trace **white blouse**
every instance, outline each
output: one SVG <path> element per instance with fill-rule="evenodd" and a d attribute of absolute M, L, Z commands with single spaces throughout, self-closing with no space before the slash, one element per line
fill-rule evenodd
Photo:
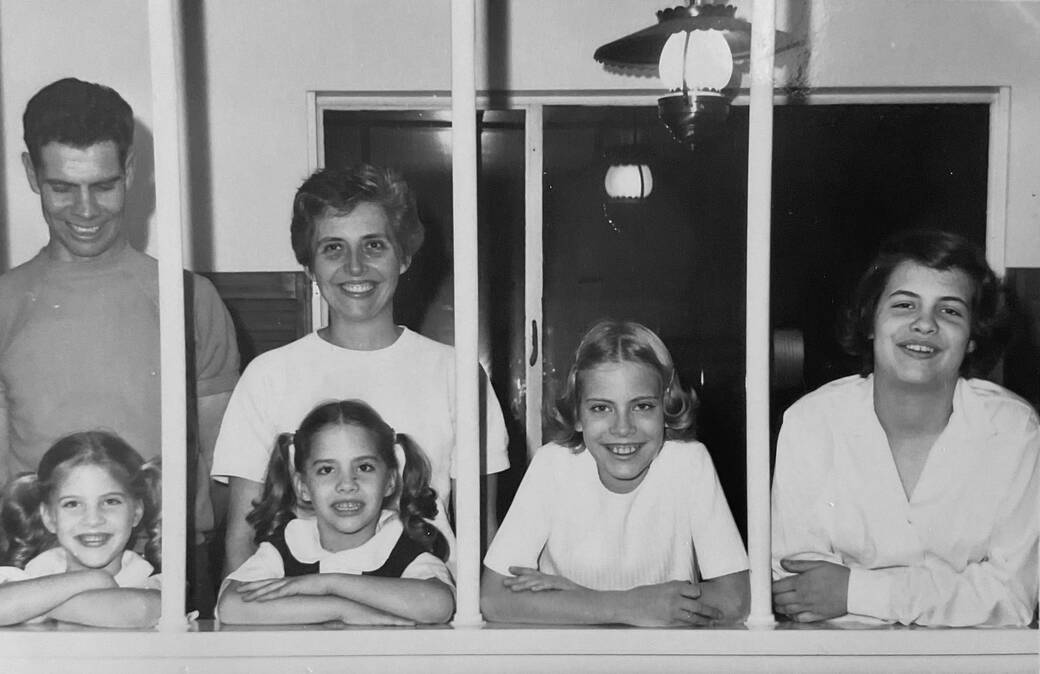
<path fill-rule="evenodd" d="M 955 390 L 951 419 L 931 450 L 910 499 L 906 497 L 885 434 L 873 409 L 873 377 L 852 376 L 832 382 L 802 398 L 786 412 L 779 436 L 773 486 L 773 578 L 790 575 L 779 567 L 780 559 L 793 556 L 830 561 L 850 567 L 847 607 L 849 614 L 908 624 L 959 626 L 982 625 L 1024 625 L 1030 623 L 1037 600 L 1037 548 L 1040 505 L 1040 436 L 1036 412 L 1025 402 L 999 386 L 985 380 L 960 380 Z"/>

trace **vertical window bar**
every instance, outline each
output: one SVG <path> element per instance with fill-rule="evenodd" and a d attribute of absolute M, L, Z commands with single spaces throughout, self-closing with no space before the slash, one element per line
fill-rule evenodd
<path fill-rule="evenodd" d="M 771 558 L 769 396 L 771 185 L 772 161 L 775 0 L 755 0 L 752 21 L 748 167 L 746 343 L 747 505 L 751 593 L 751 607 L 747 624 L 765 626 L 774 622 L 771 606 Z"/>
<path fill-rule="evenodd" d="M 158 273 L 160 308 L 162 483 L 162 569 L 165 582 L 162 592 L 160 630 L 173 632 L 185 630 L 186 524 L 186 407 L 183 263 L 182 235 L 183 219 L 183 144 L 184 140 L 182 35 L 179 0 L 149 0 L 148 10 L 155 166 L 156 221 L 163 225 L 157 228 Z"/>
<path fill-rule="evenodd" d="M 451 0 L 452 33 L 452 170 L 454 277 L 454 317 L 456 372 L 456 484 L 455 503 L 457 543 L 457 603 L 454 624 L 458 626 L 478 625 L 483 622 L 479 605 L 480 552 L 480 463 L 479 390 L 475 367 L 478 362 L 477 191 L 477 147 L 475 73 L 475 0 Z"/>
<path fill-rule="evenodd" d="M 526 374 L 526 415 L 527 453 L 529 459 L 542 443 L 543 351 L 542 339 L 543 247 L 543 105 L 530 105 L 525 110 L 525 287 L 524 293 L 527 359 Z"/>
<path fill-rule="evenodd" d="M 1006 243 L 1008 196 L 1008 174 L 1010 131 L 1010 86 L 999 87 L 995 100 L 989 105 L 989 146 L 988 150 L 986 250 L 987 259 L 991 267 L 998 276 L 1002 278 L 1006 275 Z"/>

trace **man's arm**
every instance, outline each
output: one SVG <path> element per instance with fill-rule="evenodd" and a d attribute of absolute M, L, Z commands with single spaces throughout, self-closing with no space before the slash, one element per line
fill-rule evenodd
<path fill-rule="evenodd" d="M 9 423 L 6 388 L 0 379 L 0 487 L 7 484 L 11 478 L 9 466 L 10 460 L 10 446 Z"/>
<path fill-rule="evenodd" d="M 214 448 L 222 419 L 231 395 L 230 391 L 200 397 L 197 402 L 198 434 L 198 450 L 197 473 L 199 496 L 195 499 L 196 526 L 201 531 L 212 531 L 221 523 L 226 515 L 227 503 L 227 488 L 211 480 L 210 476 L 212 468 Z M 202 495 L 208 495 L 211 508 L 207 506 L 206 500 Z"/>
<path fill-rule="evenodd" d="M 229 477 L 229 496 L 227 529 L 225 539 L 225 563 L 223 576 L 225 577 L 239 567 L 255 552 L 257 547 L 254 541 L 254 530 L 245 519 L 253 507 L 252 502 L 260 498 L 263 487 L 262 483 L 238 477 Z"/>

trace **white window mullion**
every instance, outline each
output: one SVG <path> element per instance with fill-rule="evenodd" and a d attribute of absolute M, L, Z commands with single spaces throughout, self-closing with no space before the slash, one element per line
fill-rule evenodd
<path fill-rule="evenodd" d="M 160 630 L 181 631 L 185 629 L 186 525 L 187 462 L 186 457 L 186 371 L 183 269 L 184 181 L 184 93 L 182 52 L 183 38 L 179 0 L 150 0 L 148 8 L 154 140 L 156 205 L 158 267 L 161 385 L 162 499 L 162 567 L 164 586 L 162 593 Z"/>
<path fill-rule="evenodd" d="M 525 382 L 527 455 L 529 459 L 542 443 L 543 369 L 544 358 L 543 347 L 543 330 L 543 166 L 544 162 L 543 141 L 543 105 L 533 104 L 525 108 L 525 245 L 524 255 L 525 275 L 524 297 L 525 307 Z"/>
<path fill-rule="evenodd" d="M 459 626 L 480 625 L 483 621 L 479 604 L 481 519 L 480 496 L 480 443 L 479 392 L 476 365 L 479 361 L 478 334 L 477 147 L 475 74 L 475 0 L 452 0 L 452 176 L 454 275 L 454 321 L 456 372 L 456 468 L 455 503 L 457 543 L 457 599 L 454 625 Z M 489 404 L 494 404 L 493 395 L 489 392 Z"/>
<path fill-rule="evenodd" d="M 751 586 L 751 608 L 748 622 L 749 626 L 766 626 L 774 623 L 771 598 L 771 560 L 769 390 L 770 360 L 770 269 L 773 87 L 775 0 L 755 0 L 752 22 L 748 168 L 746 328 L 746 445 L 748 544 Z"/>
<path fill-rule="evenodd" d="M 986 251 L 988 262 L 998 276 L 1004 277 L 1006 270 L 1006 243 L 1008 196 L 1008 176 L 1010 133 L 1010 87 L 1000 87 L 989 107 L 989 137 L 988 150 Z"/>

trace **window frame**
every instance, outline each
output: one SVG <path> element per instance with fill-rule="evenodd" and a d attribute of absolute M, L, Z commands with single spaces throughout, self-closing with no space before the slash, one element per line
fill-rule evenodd
<path fill-rule="evenodd" d="M 182 620 L 185 530 L 183 494 L 187 477 L 182 470 L 169 470 L 164 475 L 168 586 L 163 602 L 165 616 L 158 631 L 119 632 L 28 626 L 0 629 L 0 663 L 6 671 L 38 669 L 41 656 L 96 671 L 147 667 L 225 670 L 230 658 L 249 662 L 250 671 L 283 671 L 286 667 L 340 669 L 334 657 L 379 658 L 380 667 L 397 660 L 404 666 L 436 666 L 458 670 L 484 671 L 491 665 L 553 667 L 595 664 L 606 671 L 640 668 L 717 671 L 756 668 L 829 671 L 835 668 L 864 671 L 942 666 L 956 672 L 989 669 L 1033 671 L 1036 663 L 1037 638 L 1035 629 L 941 629 L 889 628 L 870 630 L 771 628 L 692 630 L 492 626 L 402 629 L 352 628 L 331 631 L 309 628 L 199 630 Z M 157 214 L 182 223 L 180 141 L 184 137 L 179 102 L 183 100 L 183 83 L 176 54 L 183 51 L 179 29 L 171 30 L 177 3 L 155 1 L 150 8 L 156 146 Z M 995 270 L 1004 274 L 1010 91 L 1009 87 L 963 89 L 813 91 L 800 103 L 833 102 L 836 97 L 865 95 L 877 102 L 933 102 L 987 101 L 991 104 L 987 220 L 987 254 Z M 324 106 L 346 102 L 369 109 L 390 108 L 407 101 L 412 107 L 447 107 L 451 97 L 442 92 L 344 94 L 307 92 L 309 169 L 323 164 L 320 116 Z M 558 93 L 509 92 L 510 106 L 526 109 L 525 123 L 540 122 L 543 105 L 652 105 L 658 93 L 650 91 Z M 540 131 L 527 133 L 528 265 L 541 262 L 540 247 L 541 208 Z M 169 388 L 163 380 L 164 454 L 167 459 L 184 458 L 185 444 L 168 440 L 183 435 L 184 382 Z M 183 332 L 177 325 L 183 304 L 165 297 L 162 337 L 165 371 L 183 370 Z M 181 230 L 161 244 L 161 290 L 179 295 Z M 541 278 L 527 272 L 525 292 L 530 292 L 528 326 L 540 325 Z M 459 541 L 459 554 L 478 555 L 476 540 Z M 463 424 L 474 425 L 476 409 L 463 411 Z M 532 406 L 533 390 L 528 386 L 528 407 L 536 413 L 542 405 Z M 180 352 L 180 360 L 165 360 L 168 352 Z M 527 373 L 541 381 L 540 365 Z M 477 97 L 477 105 L 488 105 L 488 94 Z M 747 104 L 747 94 L 740 94 L 734 104 Z M 780 93 L 773 103 L 787 101 Z"/>

